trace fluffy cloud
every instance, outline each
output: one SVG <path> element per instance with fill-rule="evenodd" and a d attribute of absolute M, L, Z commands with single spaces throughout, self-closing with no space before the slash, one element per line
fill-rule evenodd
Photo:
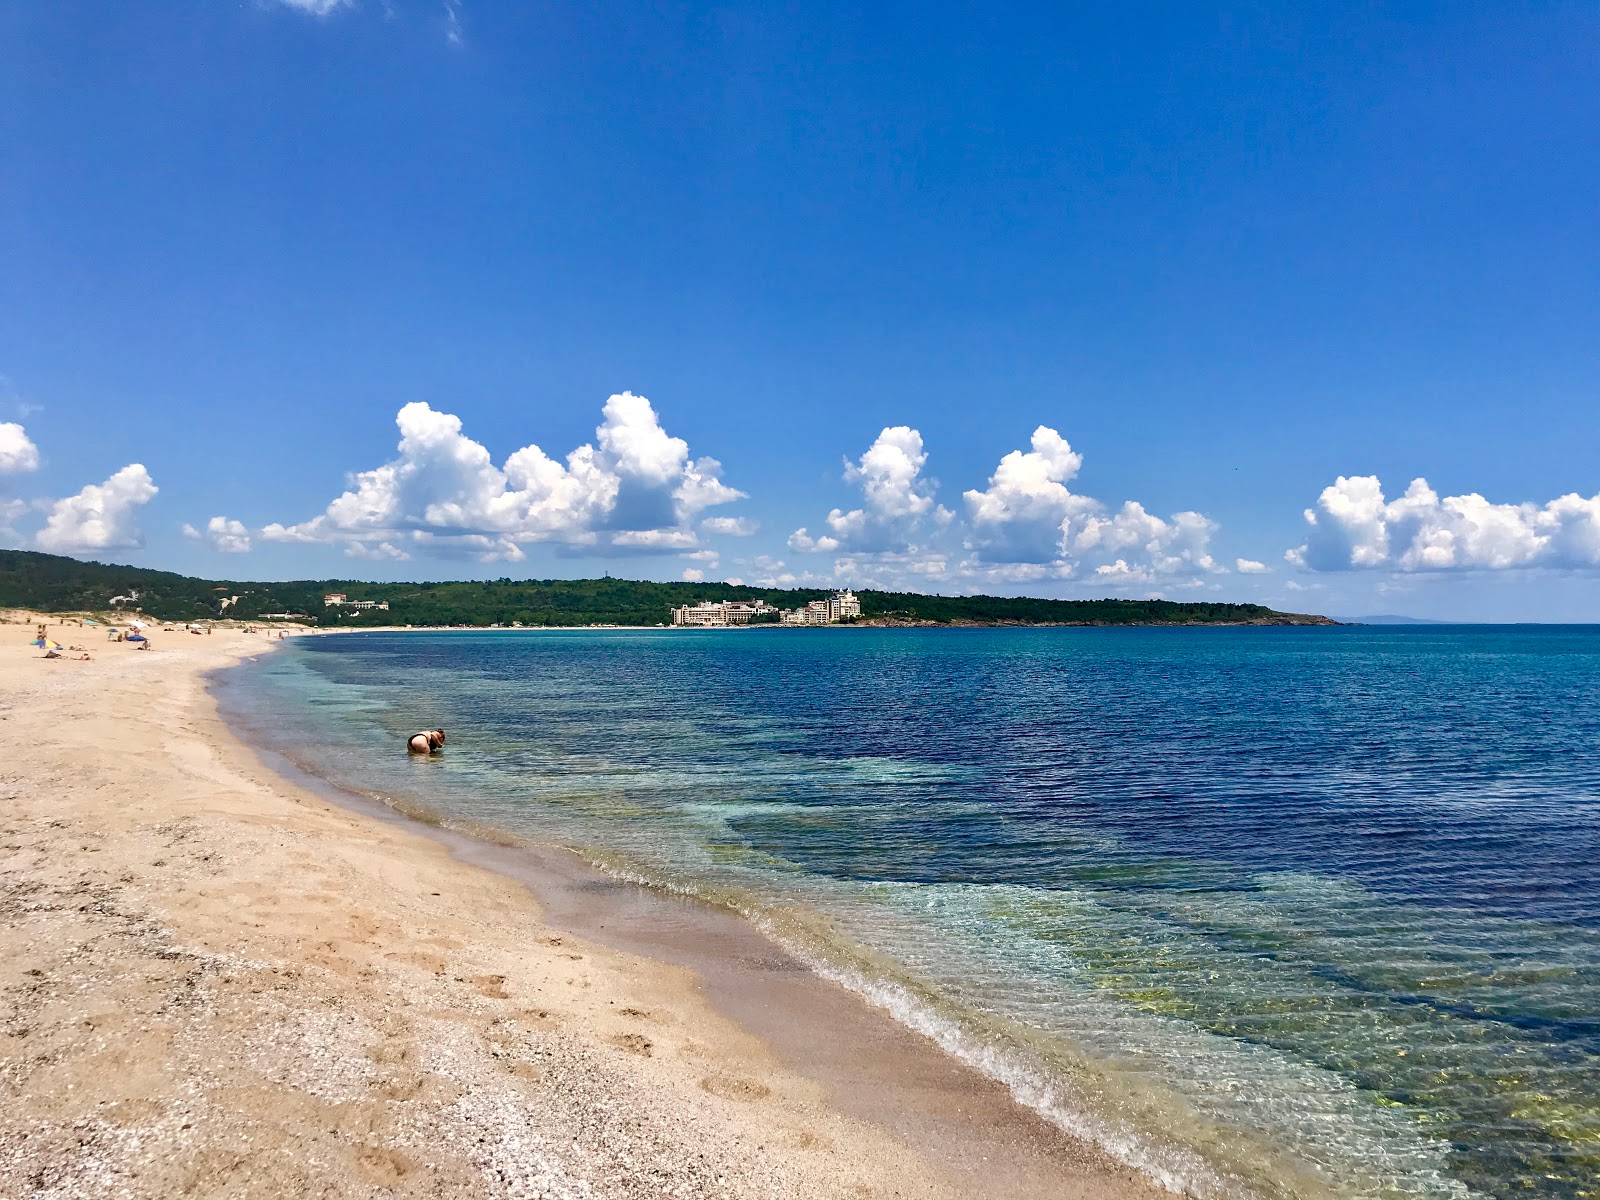
<path fill-rule="evenodd" d="M 733 536 L 753 536 L 761 527 L 755 519 L 740 517 L 715 517 L 705 519 L 701 524 L 701 528 L 709 533 Z"/>
<path fill-rule="evenodd" d="M 789 547 L 801 551 L 900 554 L 911 552 L 930 524 L 937 526 L 948 523 L 952 514 L 933 501 L 934 483 L 921 475 L 927 460 L 920 432 L 906 426 L 885 427 L 858 462 L 846 461 L 844 481 L 861 485 L 864 506 L 846 512 L 835 507 L 826 519 L 827 532 L 814 537 L 803 527 L 790 536 Z"/>
<path fill-rule="evenodd" d="M 196 540 L 204 540 L 215 550 L 226 553 L 246 553 L 253 547 L 249 530 L 242 522 L 221 516 L 214 516 L 207 524 L 206 529 L 202 531 L 187 523 L 182 526 L 184 536 Z"/>
<path fill-rule="evenodd" d="M 1200 513 L 1184 511 L 1163 519 L 1132 500 L 1114 510 L 1067 487 L 1082 466 L 1083 459 L 1055 429 L 1040 425 L 1033 433 L 1029 449 L 1006 453 L 984 487 L 964 492 L 965 519 L 957 525 L 966 555 L 955 554 L 952 537 L 940 535 L 956 518 L 934 502 L 933 484 L 922 476 L 927 457 L 918 431 L 902 426 L 886 428 L 859 462 L 847 464 L 846 479 L 862 485 L 864 502 L 860 509 L 830 512 L 824 532 L 799 529 L 788 539 L 791 550 L 836 553 L 833 578 L 866 586 L 926 586 L 930 583 L 960 581 L 971 587 L 1092 578 L 1125 584 L 1225 572 L 1208 549 L 1218 526 Z"/>
<path fill-rule="evenodd" d="M 1243 574 L 1261 574 L 1266 573 L 1270 570 L 1267 565 L 1259 561 L 1242 558 L 1238 558 L 1235 565 L 1237 571 Z"/>
<path fill-rule="evenodd" d="M 39 465 L 40 460 L 37 448 L 27 435 L 22 425 L 14 422 L 0 422 L 0 474 L 18 474 L 35 470 Z"/>
<path fill-rule="evenodd" d="M 411 558 L 410 554 L 387 541 L 374 543 L 351 543 L 345 551 L 352 557 L 374 561 L 407 561 Z"/>
<path fill-rule="evenodd" d="M 1001 460 L 985 489 L 965 491 L 967 547 L 976 554 L 975 574 L 1014 581 L 1074 577 L 1088 572 L 1098 577 L 1133 582 L 1180 574 L 1222 570 L 1209 553 L 1209 543 L 1218 526 L 1200 513 L 1185 511 L 1163 520 L 1132 500 L 1111 513 L 1099 500 L 1072 492 L 1067 485 L 1081 469 L 1083 459 L 1055 429 L 1040 425 L 1032 434 L 1030 451 L 1011 450 Z"/>
<path fill-rule="evenodd" d="M 947 582 L 952 578 L 953 568 L 948 555 L 936 550 L 914 550 L 906 553 L 845 554 L 834 561 L 834 579 L 849 586 L 883 590 L 924 589 L 931 583 Z"/>
<path fill-rule="evenodd" d="M 353 6 L 354 0 L 277 0 L 284 6 L 317 17 L 326 17 L 341 8 Z"/>
<path fill-rule="evenodd" d="M 1129 574 L 1132 570 L 1123 556 L 1132 555 L 1140 570 L 1154 577 L 1190 572 L 1211 572 L 1219 569 L 1209 552 L 1209 540 L 1219 527 L 1200 513 L 1188 511 L 1178 513 L 1165 520 L 1146 511 L 1138 502 L 1128 501 L 1113 515 L 1094 513 L 1065 519 L 1062 526 L 1061 549 L 1064 563 L 1074 566 L 1095 564 L 1096 574 Z M 1115 563 L 1102 562 L 1116 555 Z"/>
<path fill-rule="evenodd" d="M 623 392 L 607 400 L 594 445 L 583 445 L 558 462 L 534 444 L 518 450 L 497 467 L 485 447 L 463 434 L 460 418 L 418 402 L 405 405 L 396 416 L 401 436 L 395 460 L 356 476 L 353 488 L 331 502 L 323 514 L 296 525 L 269 524 L 261 533 L 268 540 L 299 542 L 343 542 L 348 550 L 386 548 L 390 557 L 406 544 L 435 553 L 464 555 L 486 561 L 522 558 L 521 543 L 550 542 L 605 552 L 656 552 L 693 548 L 698 542 L 692 526 L 704 509 L 745 496 L 721 481 L 721 465 L 711 458 L 690 459 L 687 443 L 665 433 L 648 399 Z"/>
<path fill-rule="evenodd" d="M 1063 524 L 1099 509 L 1096 500 L 1074 494 L 1065 485 L 1078 473 L 1083 459 L 1056 430 L 1040 425 L 1031 436 L 1032 451 L 1012 450 L 1001 459 L 986 489 L 965 491 L 969 545 L 983 562 L 1046 564 L 1060 559 Z"/>
<path fill-rule="evenodd" d="M 54 502 L 49 508 L 45 527 L 37 534 L 36 541 L 41 549 L 61 553 L 133 548 L 143 545 L 143 538 L 135 523 L 138 510 L 155 496 L 158 490 L 143 464 L 131 464 L 115 473 L 102 484 L 85 486 L 78 494 Z"/>
<path fill-rule="evenodd" d="M 27 512 L 29 506 L 24 501 L 0 499 L 0 543 L 7 545 L 13 544 L 19 536 L 13 523 Z"/>
<path fill-rule="evenodd" d="M 658 551 L 681 551 L 693 550 L 698 544 L 698 539 L 692 531 L 683 529 L 650 529 L 646 530 L 625 530 L 613 534 L 610 539 L 610 546 L 623 550 Z"/>
<path fill-rule="evenodd" d="M 1600 568 L 1600 494 L 1588 499 L 1572 493 L 1546 503 L 1496 504 L 1475 493 L 1441 498 L 1422 478 L 1415 479 L 1402 497 L 1388 501 L 1376 476 L 1340 477 L 1320 494 L 1315 508 L 1304 511 L 1309 527 L 1305 544 L 1285 554 L 1291 564 L 1322 571 L 1385 567 L 1404 571 L 1501 570 L 1528 567 Z"/>

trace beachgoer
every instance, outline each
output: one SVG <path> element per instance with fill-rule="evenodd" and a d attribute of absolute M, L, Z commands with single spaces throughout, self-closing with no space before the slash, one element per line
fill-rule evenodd
<path fill-rule="evenodd" d="M 441 752 L 446 739 L 444 730 L 440 728 L 429 731 L 420 731 L 412 736 L 408 741 L 408 753 L 419 755 L 436 754 Z"/>

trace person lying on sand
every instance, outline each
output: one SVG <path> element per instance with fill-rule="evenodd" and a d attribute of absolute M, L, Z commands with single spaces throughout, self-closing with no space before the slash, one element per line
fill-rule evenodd
<path fill-rule="evenodd" d="M 446 739 L 444 730 L 442 728 L 429 731 L 421 731 L 413 735 L 408 742 L 408 752 L 412 754 L 436 754 L 441 752 Z"/>

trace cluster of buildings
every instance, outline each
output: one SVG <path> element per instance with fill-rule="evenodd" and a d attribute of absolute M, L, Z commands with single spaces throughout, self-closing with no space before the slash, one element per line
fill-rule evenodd
<path fill-rule="evenodd" d="M 775 616 L 780 624 L 802 626 L 811 625 L 822 626 L 858 619 L 862 611 L 858 598 L 850 590 L 842 590 L 825 599 L 812 601 L 803 607 L 791 610 L 779 610 L 764 601 L 704 601 L 672 609 L 672 625 L 679 626 L 723 627 L 768 622 Z"/>
<path fill-rule="evenodd" d="M 829 598 L 812 601 L 802 607 L 792 610 L 786 610 L 780 613 L 780 623 L 788 625 L 829 625 L 860 618 L 862 612 L 860 602 L 853 592 L 847 589 L 834 592 Z"/>
<path fill-rule="evenodd" d="M 324 599 L 324 607 L 341 607 L 356 610 L 378 609 L 386 612 L 389 608 L 389 603 L 385 601 L 363 600 L 349 600 L 345 593 L 325 594 Z"/>
<path fill-rule="evenodd" d="M 672 624 L 676 626 L 726 626 L 750 624 L 758 618 L 767 618 L 779 611 L 764 601 L 749 602 L 739 601 L 707 602 L 703 600 L 692 605 L 686 605 L 672 610 Z"/>

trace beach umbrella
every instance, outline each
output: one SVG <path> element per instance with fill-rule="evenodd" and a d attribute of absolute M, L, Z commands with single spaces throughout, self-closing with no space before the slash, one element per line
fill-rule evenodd
<path fill-rule="evenodd" d="M 148 640 L 142 634 L 134 633 L 127 636 L 126 640 L 130 642 L 142 642 Z"/>
<path fill-rule="evenodd" d="M 138 620 L 132 620 L 127 623 L 132 627 L 138 629 L 142 629 L 148 627 L 146 622 Z"/>
<path fill-rule="evenodd" d="M 61 648 L 60 644 L 52 639 L 45 637 L 38 637 L 31 644 L 35 647 L 49 650 L 53 649 L 58 650 Z"/>

